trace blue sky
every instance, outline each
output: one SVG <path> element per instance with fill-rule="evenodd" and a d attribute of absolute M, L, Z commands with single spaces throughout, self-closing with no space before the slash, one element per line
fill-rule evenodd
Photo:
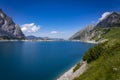
<path fill-rule="evenodd" d="M 0 0 L 0 8 L 2 8 L 4 12 L 8 15 L 13 19 L 15 23 L 19 24 L 23 29 L 22 29 L 26 35 L 33 35 L 45 37 L 51 37 L 64 38 L 68 38 L 76 32 L 88 25 L 93 23 L 97 22 L 100 17 L 101 19 L 101 15 L 106 12 L 116 11 L 120 11 L 120 0 Z"/>

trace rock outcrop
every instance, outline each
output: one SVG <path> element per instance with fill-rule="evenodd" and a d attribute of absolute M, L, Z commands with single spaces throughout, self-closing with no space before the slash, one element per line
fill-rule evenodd
<path fill-rule="evenodd" d="M 24 39 L 25 37 L 19 26 L 13 22 L 13 20 L 9 17 L 0 9 L 0 39 Z"/>

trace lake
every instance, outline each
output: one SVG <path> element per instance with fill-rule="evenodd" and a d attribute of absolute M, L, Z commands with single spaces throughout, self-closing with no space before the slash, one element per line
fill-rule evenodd
<path fill-rule="evenodd" d="M 60 41 L 42 42 L 21 42 L 17 41 L 15 42 L 0 42 L 0 80 L 54 80 L 57 78 L 66 71 L 81 60 L 81 58 L 86 51 L 95 44 L 84 43 L 82 42 L 64 41 Z"/>

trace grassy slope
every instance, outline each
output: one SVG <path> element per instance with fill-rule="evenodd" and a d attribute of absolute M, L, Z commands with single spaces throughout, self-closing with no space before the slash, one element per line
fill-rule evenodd
<path fill-rule="evenodd" d="M 105 39 L 116 39 L 114 38 L 120 39 L 120 33 L 119 35 L 120 31 L 120 28 L 119 27 L 115 27 L 110 29 L 102 28 L 98 28 L 95 30 L 96 34 L 96 35 L 91 38 L 91 40 L 100 41 L 98 40 Z M 100 39 L 99 37 L 100 34 Z"/>
<path fill-rule="evenodd" d="M 101 36 L 104 38 L 109 39 L 109 41 L 101 44 L 99 44 L 89 50 L 84 56 L 83 58 L 84 60 L 88 60 L 88 67 L 87 71 L 86 71 L 81 75 L 77 78 L 74 79 L 77 80 L 120 80 L 120 28 L 114 28 L 110 30 L 106 33 Z M 95 53 L 100 53 L 97 55 L 93 53 Z M 99 45 L 99 48 L 98 46 Z"/>

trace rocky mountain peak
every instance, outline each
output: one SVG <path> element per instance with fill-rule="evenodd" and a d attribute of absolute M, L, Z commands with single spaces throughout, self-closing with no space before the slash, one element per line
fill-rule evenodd
<path fill-rule="evenodd" d="M 120 13 L 118 12 L 113 11 L 113 12 L 110 14 L 115 15 L 113 14 L 120 15 Z"/>
<path fill-rule="evenodd" d="M 3 12 L 1 8 L 0 11 L 0 39 L 4 38 L 7 39 L 21 39 L 25 38 L 25 37 L 20 28 L 19 25 L 15 24 L 12 19 Z"/>
<path fill-rule="evenodd" d="M 120 13 L 118 12 L 110 12 L 112 13 L 108 15 L 96 25 L 96 29 L 98 27 L 116 27 L 120 25 Z"/>

